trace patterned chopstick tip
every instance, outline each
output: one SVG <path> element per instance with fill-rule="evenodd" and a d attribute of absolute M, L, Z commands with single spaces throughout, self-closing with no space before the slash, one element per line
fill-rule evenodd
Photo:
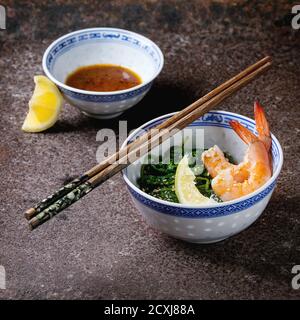
<path fill-rule="evenodd" d="M 28 209 L 25 213 L 25 218 L 28 220 L 32 219 L 35 216 L 51 205 L 54 202 L 68 193 L 89 178 L 88 175 L 82 175 L 82 176 L 74 180 L 57 190 L 56 192 L 44 199 L 42 201 L 32 208 Z"/>
<path fill-rule="evenodd" d="M 77 201 L 92 190 L 93 188 L 89 182 L 88 181 L 82 184 L 81 184 L 76 188 L 56 201 L 41 212 L 34 217 L 30 222 L 29 225 L 31 229 L 32 230 L 36 228 L 38 226 L 42 224 L 56 215 L 61 211 L 63 210 L 72 204 Z"/>

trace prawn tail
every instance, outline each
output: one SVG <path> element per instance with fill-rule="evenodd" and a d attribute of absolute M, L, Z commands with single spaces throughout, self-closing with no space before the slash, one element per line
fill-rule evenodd
<path fill-rule="evenodd" d="M 246 144 L 250 144 L 258 140 L 258 138 L 252 132 L 237 121 L 233 120 L 229 121 L 229 123 L 232 128 L 238 135 Z"/>
<path fill-rule="evenodd" d="M 254 113 L 255 117 L 256 127 L 258 134 L 259 139 L 263 142 L 268 152 L 269 151 L 270 151 L 272 142 L 270 132 L 269 125 L 263 108 L 259 102 L 255 100 L 254 107 Z"/>

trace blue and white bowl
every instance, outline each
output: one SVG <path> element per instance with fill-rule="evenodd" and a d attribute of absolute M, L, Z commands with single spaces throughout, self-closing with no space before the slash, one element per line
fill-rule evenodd
<path fill-rule="evenodd" d="M 156 229 L 171 236 L 187 241 L 197 243 L 211 243 L 223 240 L 242 231 L 248 227 L 260 216 L 267 205 L 270 199 L 283 163 L 283 155 L 281 145 L 273 134 L 272 137 L 273 174 L 270 180 L 264 185 L 254 192 L 248 195 L 232 201 L 207 205 L 203 206 L 178 204 L 158 199 L 140 190 L 137 181 L 140 176 L 142 158 L 123 170 L 123 176 L 132 197 L 134 204 L 150 225 Z M 222 111 L 211 111 L 190 125 L 185 131 L 185 137 L 195 135 L 196 129 L 204 129 L 204 146 L 207 148 L 216 144 L 223 150 L 229 152 L 238 162 L 242 161 L 247 146 L 237 135 L 227 123 L 231 120 L 238 120 L 252 131 L 256 133 L 254 120 L 238 114 Z M 150 121 L 134 131 L 123 144 L 123 148 L 128 142 L 132 141 L 145 130 L 149 130 L 174 114 L 173 112 Z M 168 150 L 170 143 L 162 144 L 162 152 Z M 181 145 L 181 140 L 175 139 L 174 145 Z"/>
<path fill-rule="evenodd" d="M 48 78 L 52 80 L 59 88 L 67 101 L 78 108 L 84 113 L 92 117 L 103 119 L 116 117 L 139 102 L 149 90 L 154 80 L 160 72 L 163 66 L 164 60 L 162 52 L 157 45 L 146 37 L 130 31 L 114 28 L 93 28 L 89 29 L 85 29 L 70 33 L 61 37 L 52 43 L 47 49 L 43 57 L 43 69 Z M 126 67 L 137 73 L 142 78 L 142 84 L 129 89 L 110 92 L 100 92 L 81 90 L 66 85 L 65 83 L 67 76 L 79 67 L 94 64 L 113 64 Z"/>

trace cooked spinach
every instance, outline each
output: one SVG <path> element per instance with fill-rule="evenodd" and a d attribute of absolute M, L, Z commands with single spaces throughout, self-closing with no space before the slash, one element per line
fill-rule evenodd
<path fill-rule="evenodd" d="M 138 181 L 140 188 L 145 192 L 155 197 L 160 199 L 178 203 L 174 185 L 175 183 L 175 176 L 178 162 L 184 155 L 184 150 L 183 146 L 171 147 L 168 154 L 170 158 L 167 164 L 163 160 L 163 156 L 158 156 L 159 164 L 154 164 L 154 157 L 149 154 L 148 160 L 149 164 L 143 164 L 141 168 L 141 175 Z M 198 190 L 206 197 L 212 197 L 217 201 L 221 201 L 214 193 L 211 186 L 211 182 L 212 178 L 205 168 L 201 160 L 201 155 L 204 150 L 193 149 L 189 154 L 188 152 L 189 165 L 196 177 L 195 180 Z M 231 163 L 234 163 L 232 156 L 225 152 L 225 155 Z"/>

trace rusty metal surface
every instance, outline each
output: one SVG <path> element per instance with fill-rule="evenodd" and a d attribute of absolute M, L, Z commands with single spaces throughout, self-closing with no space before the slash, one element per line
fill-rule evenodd
<path fill-rule="evenodd" d="M 0 265 L 6 266 L 7 288 L 0 291 L 0 298 L 61 299 L 159 298 L 163 299 L 286 298 L 299 298 L 300 291 L 291 288 L 292 266 L 300 263 L 299 172 L 299 131 L 300 75 L 299 71 L 300 31 L 293 30 L 290 23 L 292 2 L 284 1 L 128 1 L 86 1 L 6 1 L 8 30 L 0 32 L 0 131 L 0 180 Z M 20 129 L 27 110 L 27 104 L 33 89 L 33 76 L 42 72 L 41 61 L 44 50 L 58 36 L 71 31 L 91 26 L 113 26 L 129 29 L 146 35 L 158 43 L 164 53 L 166 62 L 164 69 L 151 91 L 141 103 L 121 116 L 121 120 L 128 120 L 129 129 L 134 128 L 156 116 L 178 110 L 266 54 L 273 55 L 274 63 L 272 70 L 227 101 L 219 108 L 251 116 L 253 99 L 259 98 L 267 111 L 273 131 L 283 145 L 285 160 L 281 176 L 271 201 L 261 218 L 250 228 L 236 236 L 218 244 L 206 246 L 192 245 L 169 238 L 150 229 L 144 222 L 133 205 L 120 175 L 116 176 L 54 219 L 31 234 L 23 217 L 24 210 L 94 164 L 97 147 L 96 132 L 102 128 L 118 129 L 118 120 L 98 121 L 87 118 L 66 103 L 59 121 L 53 128 L 43 134 L 24 134 Z"/>

